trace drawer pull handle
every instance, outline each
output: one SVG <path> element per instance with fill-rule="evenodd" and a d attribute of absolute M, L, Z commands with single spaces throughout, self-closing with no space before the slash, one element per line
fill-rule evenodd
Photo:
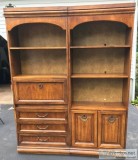
<path fill-rule="evenodd" d="M 40 90 L 41 89 L 43 88 L 43 84 L 41 83 L 38 84 Z"/>
<path fill-rule="evenodd" d="M 48 126 L 47 124 L 46 127 L 40 127 L 38 124 L 36 127 L 41 130 L 45 130 L 49 127 Z"/>
<path fill-rule="evenodd" d="M 39 118 L 44 118 L 48 116 L 48 113 L 44 114 L 46 115 L 41 115 L 37 114 L 35 115 Z"/>
<path fill-rule="evenodd" d="M 43 142 L 47 142 L 48 141 L 50 137 L 46 138 L 47 139 L 42 139 L 39 137 L 38 136 L 38 141 Z"/>
<path fill-rule="evenodd" d="M 111 116 L 108 118 L 108 122 L 113 123 L 117 120 L 116 119 L 114 116 Z"/>
<path fill-rule="evenodd" d="M 83 115 L 79 118 L 81 118 L 81 120 L 85 122 L 86 120 L 87 122 L 88 117 L 87 119 L 87 115 Z"/>

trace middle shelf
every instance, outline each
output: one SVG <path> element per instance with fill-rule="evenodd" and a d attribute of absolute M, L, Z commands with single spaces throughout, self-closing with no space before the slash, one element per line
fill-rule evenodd
<path fill-rule="evenodd" d="M 98 73 L 100 74 L 73 74 L 72 73 L 71 78 L 128 78 L 128 75 L 126 74 L 105 74 L 107 73 L 104 74 L 100 73 L 102 74 Z"/>
<path fill-rule="evenodd" d="M 10 50 L 60 50 L 65 49 L 67 48 L 63 46 L 62 48 L 61 46 L 59 47 L 53 46 L 55 47 L 50 46 L 48 47 L 10 47 Z"/>

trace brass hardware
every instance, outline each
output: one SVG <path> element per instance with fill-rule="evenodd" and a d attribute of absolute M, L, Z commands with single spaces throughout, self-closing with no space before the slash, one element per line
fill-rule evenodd
<path fill-rule="evenodd" d="M 87 115 L 83 115 L 79 118 L 81 118 L 81 120 L 85 122 L 86 120 L 87 122 L 88 117 L 87 119 Z"/>
<path fill-rule="evenodd" d="M 35 115 L 39 118 L 44 118 L 48 116 L 48 113 L 47 113 L 44 115 L 39 115 L 38 113 Z"/>
<path fill-rule="evenodd" d="M 40 90 L 41 89 L 43 88 L 43 84 L 41 83 L 38 84 Z"/>
<path fill-rule="evenodd" d="M 36 127 L 41 130 L 45 130 L 50 126 L 46 125 L 46 127 L 40 127 L 38 124 Z"/>
<path fill-rule="evenodd" d="M 43 142 L 47 142 L 48 141 L 50 137 L 49 137 L 46 139 L 42 139 L 39 137 L 38 136 L 38 141 Z"/>
<path fill-rule="evenodd" d="M 116 119 L 114 116 L 110 116 L 108 119 L 108 120 L 110 123 L 114 123 Z"/>

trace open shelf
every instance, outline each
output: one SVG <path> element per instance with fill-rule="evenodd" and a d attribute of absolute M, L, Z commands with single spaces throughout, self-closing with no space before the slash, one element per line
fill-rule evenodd
<path fill-rule="evenodd" d="M 80 79 L 73 79 L 71 80 L 72 88 L 72 101 L 83 102 L 90 102 L 107 103 L 111 103 L 116 102 L 123 103 L 125 98 L 124 98 L 126 93 L 127 87 L 128 79 L 124 79 L 110 78 L 104 78 L 100 79 L 98 78 L 94 78 L 90 79 L 90 78 L 83 79 L 79 78 Z"/>
<path fill-rule="evenodd" d="M 66 47 L 10 47 L 10 50 L 57 50 L 60 49 L 58 50 L 62 49 L 66 49 Z"/>
<path fill-rule="evenodd" d="M 128 73 L 128 69 L 127 67 L 129 63 L 128 58 L 129 60 L 129 49 L 123 48 L 119 48 L 111 49 L 113 48 L 106 49 L 108 48 L 105 48 L 101 49 L 76 49 L 71 51 L 71 68 L 72 68 L 71 72 L 72 74 L 72 78 L 83 77 L 88 77 L 88 78 L 100 76 L 100 78 L 105 77 L 109 78 L 107 77 L 111 76 L 112 79 L 112 77 L 127 78 Z"/>
<path fill-rule="evenodd" d="M 71 48 L 105 48 L 103 47 L 110 48 L 121 48 L 130 47 L 129 44 L 128 37 L 129 33 L 129 29 L 125 24 L 115 21 L 117 22 L 109 21 L 90 21 L 92 22 L 87 22 L 76 26 L 71 32 Z"/>
<path fill-rule="evenodd" d="M 109 46 L 99 45 L 100 46 L 96 45 L 94 46 L 70 46 L 71 49 L 98 49 L 111 48 L 129 48 L 132 46 L 128 45 L 107 45 Z"/>
<path fill-rule="evenodd" d="M 19 46 L 19 49 L 37 49 L 38 46 L 38 49 L 49 49 L 53 48 L 58 49 L 58 47 L 61 49 L 65 49 L 66 45 L 66 31 L 62 29 L 62 28 L 56 25 L 48 23 L 26 23 L 28 24 L 23 24 L 15 27 L 9 32 L 9 36 L 12 40 L 10 44 L 11 49 L 18 49 Z"/>
<path fill-rule="evenodd" d="M 66 55 L 66 50 L 12 50 L 11 53 L 11 58 L 14 62 L 13 67 L 15 75 L 65 75 L 67 74 Z M 55 60 L 56 58 L 56 62 Z"/>
<path fill-rule="evenodd" d="M 128 75 L 126 74 L 73 74 L 72 73 L 71 78 L 128 78 Z"/>

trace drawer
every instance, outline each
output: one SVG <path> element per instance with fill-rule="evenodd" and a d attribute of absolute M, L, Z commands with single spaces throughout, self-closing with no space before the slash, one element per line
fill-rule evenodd
<path fill-rule="evenodd" d="M 72 145 L 76 147 L 88 147 L 92 148 L 93 147 L 97 147 L 97 111 L 91 111 L 73 110 L 72 113 Z"/>
<path fill-rule="evenodd" d="M 37 82 L 33 81 L 34 82 L 23 81 L 25 82 L 18 81 L 14 81 L 14 93 L 15 103 L 19 104 L 32 103 L 30 104 L 37 103 L 43 103 L 60 104 L 66 104 L 67 102 L 67 97 L 66 93 L 67 91 L 66 80 L 64 79 L 51 79 L 53 80 L 46 79 L 45 81 L 41 81 Z"/>
<path fill-rule="evenodd" d="M 125 144 L 126 135 L 125 131 L 126 121 L 126 112 L 124 111 L 99 111 L 98 114 L 98 147 L 101 148 L 124 148 Z"/>
<path fill-rule="evenodd" d="M 56 105 L 54 108 L 54 106 L 50 107 L 50 109 L 46 108 L 48 107 L 42 106 L 37 107 L 32 105 L 25 106 L 19 105 L 20 106 L 16 107 L 16 112 L 17 122 L 20 124 L 40 124 L 38 125 L 43 124 L 67 124 L 67 119 L 68 115 L 67 113 L 67 109 L 56 109 Z"/>
<path fill-rule="evenodd" d="M 24 132 L 22 133 L 28 132 L 26 133 L 35 132 L 44 132 L 48 133 L 52 132 L 56 133 L 60 132 L 58 133 L 65 133 L 66 131 L 66 125 L 60 124 L 49 124 L 51 125 L 45 124 L 23 124 L 19 125 L 19 128 L 20 132 Z"/>
<path fill-rule="evenodd" d="M 34 118 L 37 119 L 35 118 L 40 118 L 44 119 L 45 118 L 49 119 L 56 118 L 58 119 L 59 118 L 65 119 L 66 117 L 66 116 L 65 112 L 57 112 L 59 113 L 55 112 L 46 111 L 42 112 L 32 112 L 34 113 L 28 112 L 20 112 L 20 116 L 19 114 L 20 118 L 29 118 L 27 119 L 32 118 L 30 119 Z"/>
<path fill-rule="evenodd" d="M 66 128 L 67 125 L 59 124 L 19 124 L 17 125 L 18 127 L 18 133 L 27 134 L 44 134 L 48 136 L 48 135 L 50 136 L 54 135 L 52 136 L 62 136 L 60 135 L 64 136 L 67 135 Z"/>
<path fill-rule="evenodd" d="M 66 137 L 64 136 L 51 136 L 35 135 L 19 135 L 19 145 L 26 145 L 41 146 L 39 145 L 44 146 L 66 146 Z"/>

